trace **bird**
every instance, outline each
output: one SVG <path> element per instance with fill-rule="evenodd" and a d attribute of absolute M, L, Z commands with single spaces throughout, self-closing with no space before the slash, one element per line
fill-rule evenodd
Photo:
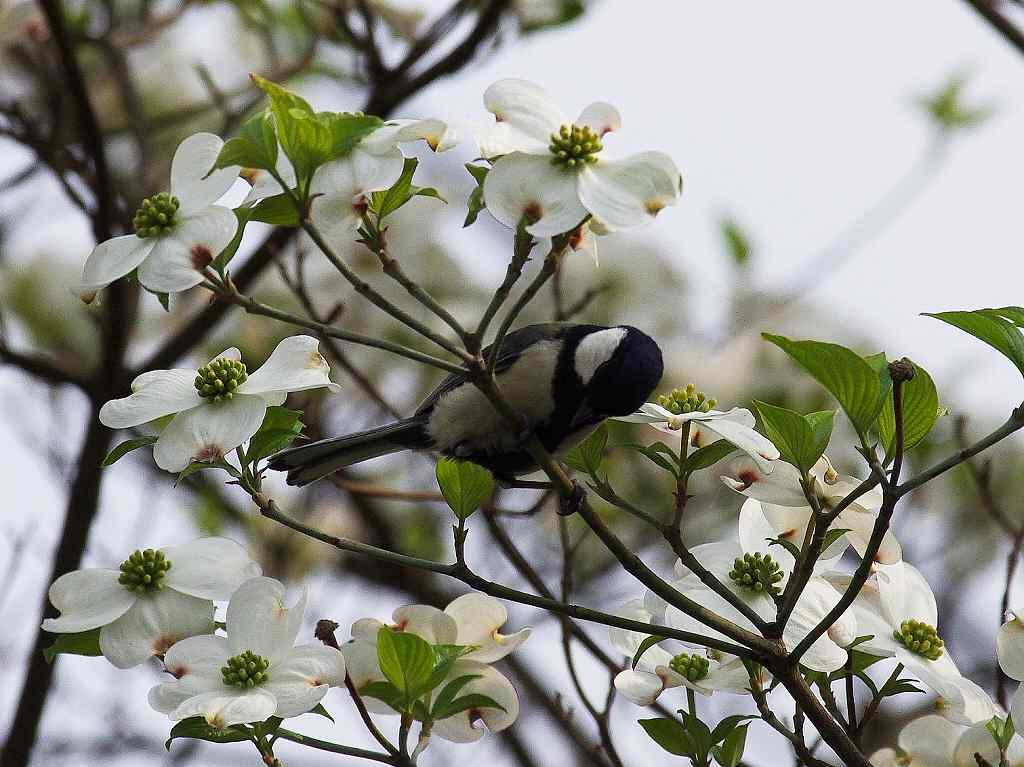
<path fill-rule="evenodd" d="M 505 335 L 495 366 L 496 382 L 509 405 L 525 419 L 520 429 L 513 428 L 463 372 L 450 374 L 427 396 L 411 417 L 366 431 L 330 438 L 283 450 L 270 458 L 269 469 L 287 472 L 287 484 L 305 486 L 340 469 L 370 459 L 404 450 L 425 451 L 472 462 L 489 470 L 497 480 L 512 486 L 516 478 L 538 469 L 525 444 L 534 434 L 555 457 L 560 457 L 592 433 L 606 418 L 633 414 L 653 392 L 663 375 L 663 356 L 658 344 L 648 335 L 629 325 L 609 326 L 560 322 L 528 325 Z M 485 348 L 481 356 L 489 360 L 492 347 Z"/>

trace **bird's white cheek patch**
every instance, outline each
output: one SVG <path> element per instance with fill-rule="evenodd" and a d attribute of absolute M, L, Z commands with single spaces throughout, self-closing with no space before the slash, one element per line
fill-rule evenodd
<path fill-rule="evenodd" d="M 612 357 L 628 332 L 623 328 L 609 328 L 586 336 L 578 345 L 575 353 L 574 368 L 584 385 L 588 384 L 598 368 Z"/>

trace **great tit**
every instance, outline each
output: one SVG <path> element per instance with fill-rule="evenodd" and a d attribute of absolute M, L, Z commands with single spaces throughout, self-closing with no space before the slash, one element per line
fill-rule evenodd
<path fill-rule="evenodd" d="M 500 480 L 509 482 L 538 468 L 524 446 L 526 439 L 535 434 L 549 451 L 559 457 L 587 437 L 605 418 L 631 414 L 644 403 L 660 381 L 663 371 L 662 352 L 654 340 L 634 327 L 545 322 L 524 327 L 505 336 L 495 368 L 499 388 L 513 409 L 524 417 L 523 429 L 514 429 L 464 374 L 451 374 L 430 393 L 412 417 L 371 430 L 323 440 L 285 450 L 272 457 L 269 468 L 288 472 L 287 482 L 292 485 L 306 485 L 344 467 L 376 457 L 408 449 L 430 451 L 473 462 L 487 468 Z M 490 347 L 482 351 L 485 359 L 489 358 Z"/>

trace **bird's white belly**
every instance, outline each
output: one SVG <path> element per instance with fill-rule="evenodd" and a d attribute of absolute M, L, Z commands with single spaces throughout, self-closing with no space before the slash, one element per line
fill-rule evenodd
<path fill-rule="evenodd" d="M 460 444 L 478 451 L 501 452 L 512 450 L 520 445 L 520 436 L 477 388 L 467 383 L 442 396 L 435 404 L 426 429 L 438 449 L 455 451 Z M 552 385 L 561 343 L 557 341 L 541 341 L 525 351 L 511 367 L 496 377 L 503 395 L 514 410 L 525 417 L 531 427 L 549 418 L 554 408 Z"/>

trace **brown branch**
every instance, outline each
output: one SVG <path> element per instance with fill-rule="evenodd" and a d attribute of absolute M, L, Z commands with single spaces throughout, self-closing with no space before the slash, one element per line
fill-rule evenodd
<path fill-rule="evenodd" d="M 1024 54 L 1024 32 L 1019 28 L 1006 16 L 1000 10 L 1001 3 L 996 0 L 966 0 L 996 31 L 1002 35 L 1007 42 L 1015 48 L 1019 53 Z"/>
<path fill-rule="evenodd" d="M 489 0 L 483 7 L 473 28 L 463 41 L 445 56 L 419 74 L 411 77 L 405 75 L 386 82 L 381 82 L 369 96 L 363 111 L 380 116 L 390 112 L 412 95 L 418 92 L 441 77 L 457 72 L 471 60 L 481 45 L 496 32 L 503 13 L 510 6 L 510 0 Z"/>
<path fill-rule="evenodd" d="M 70 384 L 85 389 L 90 385 L 87 379 L 74 372 L 43 356 L 14 351 L 0 340 L 0 363 L 10 365 L 52 385 Z"/>

